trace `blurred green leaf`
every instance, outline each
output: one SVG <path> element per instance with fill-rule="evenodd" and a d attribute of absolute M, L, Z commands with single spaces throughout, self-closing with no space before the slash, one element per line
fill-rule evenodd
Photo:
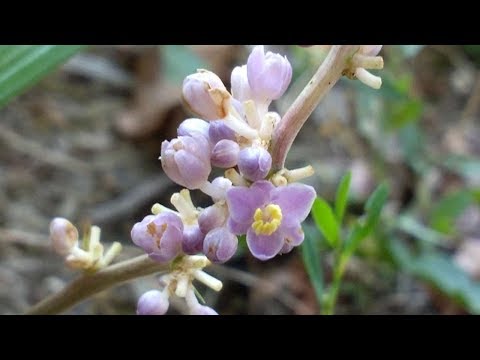
<path fill-rule="evenodd" d="M 166 79 L 173 84 L 182 84 L 185 77 L 197 71 L 197 69 L 207 69 L 208 67 L 206 63 L 187 46 L 183 45 L 165 45 L 160 48 L 161 54 L 161 59 L 164 69 L 163 73 L 166 75 Z"/>
<path fill-rule="evenodd" d="M 348 199 L 348 196 L 351 179 L 351 172 L 349 172 L 343 176 L 337 189 L 335 201 L 335 214 L 339 225 L 342 224 L 344 214 Z"/>
<path fill-rule="evenodd" d="M 60 64 L 85 46 L 73 45 L 9 45 L 7 46 L 0 46 L 0 106 L 4 106 L 11 99 L 34 84 Z"/>
<path fill-rule="evenodd" d="M 409 123 L 417 120 L 421 116 L 423 109 L 423 104 L 421 101 L 414 99 L 410 99 L 405 101 L 392 103 L 387 109 L 388 119 L 387 128 L 390 130 L 395 130 L 399 129 L 403 127 Z"/>
<path fill-rule="evenodd" d="M 397 219 L 396 226 L 397 228 L 414 237 L 420 240 L 437 245 L 446 245 L 446 240 L 445 235 L 429 228 L 420 223 L 417 219 L 411 216 L 406 215 L 402 215 Z"/>
<path fill-rule="evenodd" d="M 463 156 L 450 156 L 445 160 L 440 160 L 443 166 L 455 172 L 466 179 L 476 183 L 480 183 L 480 160 L 471 157 Z"/>
<path fill-rule="evenodd" d="M 339 226 L 336 219 L 334 214 L 330 206 L 326 201 L 319 197 L 317 197 L 313 205 L 312 210 L 312 215 L 317 226 L 331 247 L 336 248 L 339 242 Z"/>
<path fill-rule="evenodd" d="M 318 244 L 317 238 L 319 234 L 312 230 L 310 227 L 304 226 L 305 235 L 305 239 L 301 246 L 301 252 L 303 261 L 313 287 L 315 291 L 316 297 L 319 304 L 321 307 L 323 292 L 323 273 L 320 260 L 320 250 Z"/>
<path fill-rule="evenodd" d="M 416 56 L 425 46 L 426 45 L 400 45 L 399 47 L 406 58 L 412 58 Z"/>
<path fill-rule="evenodd" d="M 453 233 L 455 219 L 462 214 L 465 209 L 474 202 L 474 198 L 472 192 L 468 190 L 461 190 L 445 196 L 436 204 L 432 210 L 430 218 L 430 226 L 437 231 L 447 234 Z"/>
<path fill-rule="evenodd" d="M 381 211 L 388 197 L 388 188 L 386 184 L 381 184 L 368 199 L 365 207 L 366 215 L 364 221 L 358 220 L 354 225 L 345 243 L 344 249 L 342 251 L 342 262 L 345 263 L 358 247 L 362 241 L 373 231 L 380 218 Z"/>
<path fill-rule="evenodd" d="M 474 314 L 480 314 L 480 284 L 471 280 L 465 272 L 452 262 L 452 260 L 439 252 L 434 252 L 424 253 L 418 256 L 411 255 L 409 250 L 397 239 L 392 239 L 387 242 L 389 250 L 393 258 L 401 268 L 407 272 L 425 281 L 435 287 L 452 300 L 466 308 L 470 312 Z"/>

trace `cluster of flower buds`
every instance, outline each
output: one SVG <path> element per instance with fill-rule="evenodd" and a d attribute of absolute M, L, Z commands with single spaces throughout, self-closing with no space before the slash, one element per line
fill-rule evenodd
<path fill-rule="evenodd" d="M 153 290 L 143 295 L 138 305 L 138 314 L 164 314 L 168 308 L 168 298 L 172 293 L 185 298 L 193 313 L 214 313 L 211 309 L 198 305 L 191 282 L 194 277 L 199 279 L 197 270 L 189 270 L 188 265 L 192 256 L 206 256 L 211 262 L 220 263 L 226 262 L 236 253 L 239 235 L 246 235 L 247 245 L 253 256 L 263 261 L 288 252 L 302 243 L 304 236 L 301 225 L 309 213 L 316 195 L 313 187 L 295 182 L 313 174 L 313 168 L 309 166 L 300 169 L 272 171 L 272 158 L 269 148 L 273 133 L 281 118 L 279 114 L 268 109 L 272 101 L 281 98 L 291 81 L 292 69 L 286 57 L 269 52 L 265 53 L 263 46 L 256 46 L 251 53 L 246 65 L 236 67 L 231 73 L 231 93 L 227 90 L 220 78 L 212 72 L 201 70 L 185 78 L 183 86 L 183 97 L 188 107 L 199 117 L 187 119 L 181 123 L 177 131 L 177 138 L 162 143 L 160 156 L 162 167 L 171 180 L 185 188 L 171 197 L 171 203 L 175 210 L 156 203 L 152 208 L 152 213 L 133 226 L 131 234 L 133 242 L 142 248 L 155 262 L 182 262 L 181 272 L 177 266 L 161 279 L 165 284 L 162 292 Z M 211 197 L 213 204 L 203 209 L 195 206 L 192 202 L 189 190 L 199 190 Z M 213 168 L 224 169 L 224 175 L 208 181 Z"/>
<path fill-rule="evenodd" d="M 64 218 L 57 217 L 52 220 L 50 224 L 50 236 L 52 247 L 56 253 L 64 257 L 67 265 L 74 269 L 79 269 L 87 271 L 96 271 L 109 265 L 120 252 L 122 248 L 121 243 L 114 242 L 104 255 L 104 248 L 100 241 L 100 228 L 92 225 L 84 235 L 81 246 L 80 247 L 78 230 L 71 222 Z"/>
<path fill-rule="evenodd" d="M 192 283 L 194 279 L 199 281 L 216 291 L 220 291 L 222 287 L 222 282 L 201 270 L 211 263 L 204 255 L 193 255 L 180 257 L 174 260 L 171 265 L 171 271 L 167 274 L 160 277 L 159 282 L 163 287 L 162 291 L 156 290 L 151 290 L 143 294 L 138 301 L 137 310 L 137 315 L 163 315 L 167 312 L 169 305 L 169 298 L 174 295 L 185 299 L 190 315 L 217 315 L 217 312 L 207 306 L 200 304 L 195 293 L 195 288 Z"/>

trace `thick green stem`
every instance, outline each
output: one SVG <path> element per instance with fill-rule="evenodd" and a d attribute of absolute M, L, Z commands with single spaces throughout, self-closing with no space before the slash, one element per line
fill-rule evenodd
<path fill-rule="evenodd" d="M 155 273 L 167 270 L 170 264 L 161 264 L 153 261 L 146 255 L 142 255 L 113 265 L 92 274 L 84 274 L 70 283 L 63 289 L 59 292 L 52 295 L 27 310 L 26 314 L 30 315 L 51 314 L 59 314 L 69 309 L 80 302 L 95 294 L 124 282 Z"/>

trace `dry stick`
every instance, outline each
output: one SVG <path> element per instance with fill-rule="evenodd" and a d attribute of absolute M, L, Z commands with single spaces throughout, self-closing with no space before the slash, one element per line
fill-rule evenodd
<path fill-rule="evenodd" d="M 358 45 L 334 45 L 330 50 L 326 58 L 321 65 L 310 81 L 285 114 L 275 130 L 273 137 L 271 150 L 272 156 L 272 169 L 279 170 L 283 168 L 289 150 L 300 130 L 306 121 L 323 97 L 334 85 L 341 77 L 344 71 L 348 66 L 347 62 L 349 59 L 359 47 Z"/>
<path fill-rule="evenodd" d="M 124 282 L 158 272 L 168 270 L 169 264 L 161 264 L 152 260 L 146 255 L 142 255 L 132 259 L 126 260 L 108 267 L 93 274 L 84 274 L 70 283 L 63 289 L 59 292 L 52 295 L 35 305 L 26 312 L 27 315 L 56 314 L 66 311 L 83 300 L 97 293 Z"/>

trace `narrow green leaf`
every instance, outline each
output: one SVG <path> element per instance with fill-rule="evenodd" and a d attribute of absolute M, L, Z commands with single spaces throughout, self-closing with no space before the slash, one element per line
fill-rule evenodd
<path fill-rule="evenodd" d="M 314 231 L 308 231 L 306 227 L 304 227 L 305 235 L 305 239 L 301 246 L 301 252 L 303 261 L 316 295 L 317 301 L 321 307 L 322 302 L 323 290 L 323 273 L 320 260 L 320 253 L 317 240 Z"/>
<path fill-rule="evenodd" d="M 335 213 L 338 223 L 338 224 L 342 224 L 343 218 L 347 204 L 348 198 L 349 189 L 351 180 L 351 172 L 348 172 L 343 176 L 337 189 L 335 201 Z"/>
<path fill-rule="evenodd" d="M 380 218 L 381 211 L 388 197 L 388 188 L 385 184 L 381 184 L 369 198 L 365 206 L 366 214 L 365 221 L 357 220 L 345 243 L 345 245 L 341 253 L 342 261 L 346 262 L 358 247 L 362 241 L 373 231 Z"/>
<path fill-rule="evenodd" d="M 318 228 L 321 232 L 331 247 L 336 248 L 339 242 L 339 227 L 334 214 L 330 206 L 326 201 L 319 197 L 317 197 L 313 205 L 312 210 L 312 214 L 315 222 Z"/>
<path fill-rule="evenodd" d="M 20 45 L 16 46 L 0 46 L 0 106 L 4 105 L 15 96 L 30 87 L 64 61 L 83 48 L 83 46 L 73 45 Z"/>

